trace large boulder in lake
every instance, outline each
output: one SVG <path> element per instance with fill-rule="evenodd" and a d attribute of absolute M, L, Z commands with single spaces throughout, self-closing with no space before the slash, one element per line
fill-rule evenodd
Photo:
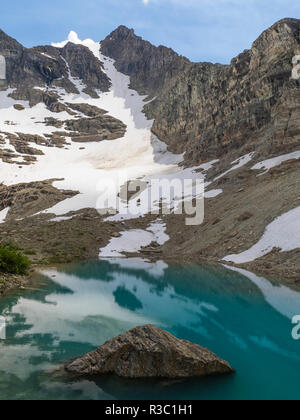
<path fill-rule="evenodd" d="M 127 378 L 180 378 L 199 377 L 211 375 L 233 373 L 233 370 L 229 364 L 208 350 L 200 346 L 187 341 L 178 339 L 169 333 L 152 325 L 145 325 L 147 326 L 138 327 L 117 337 L 110 340 L 96 350 L 72 361 L 65 366 L 65 370 L 70 373 L 77 375 L 85 375 L 89 376 L 93 375 L 112 374 Z"/>

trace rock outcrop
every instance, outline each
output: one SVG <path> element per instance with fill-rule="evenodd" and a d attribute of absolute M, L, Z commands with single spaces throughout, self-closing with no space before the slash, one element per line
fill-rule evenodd
<path fill-rule="evenodd" d="M 163 46 L 155 47 L 150 43 L 135 35 L 134 31 L 124 26 L 120 26 L 103 41 L 101 43 L 101 50 L 104 55 L 114 59 L 116 68 L 121 72 L 130 76 L 131 83 L 131 87 L 143 95 L 156 96 L 160 94 L 162 89 L 169 84 L 172 79 L 183 72 L 187 68 L 189 68 L 191 64 L 187 58 L 180 56 L 171 49 Z"/>
<path fill-rule="evenodd" d="M 73 141 L 82 142 L 90 142 L 106 140 L 111 140 L 121 138 L 125 135 L 127 126 L 119 120 L 107 115 L 103 116 L 99 115 L 93 118 L 81 118 L 74 120 L 69 120 L 65 121 L 65 129 L 76 132 L 71 136 Z"/>
<path fill-rule="evenodd" d="M 65 370 L 69 373 L 77 375 L 92 375 L 115 374 L 121 377 L 132 378 L 184 378 L 199 377 L 211 375 L 233 373 L 231 366 L 206 349 L 190 342 L 178 339 L 169 333 L 151 325 L 136 328 L 107 342 L 96 350 L 82 357 L 72 361 L 65 366 Z"/>

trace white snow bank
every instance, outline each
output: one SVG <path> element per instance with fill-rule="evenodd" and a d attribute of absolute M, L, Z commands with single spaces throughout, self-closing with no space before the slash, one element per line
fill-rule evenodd
<path fill-rule="evenodd" d="M 148 229 L 144 230 L 138 230 L 138 229 L 122 232 L 120 237 L 116 238 L 112 238 L 109 244 L 104 248 L 100 250 L 100 258 L 119 258 L 124 256 L 123 252 L 132 253 L 140 251 L 142 247 L 145 247 L 149 245 L 153 242 L 157 242 L 160 246 L 167 242 L 170 238 L 165 232 L 166 226 L 160 219 L 156 222 L 151 224 Z"/>
<path fill-rule="evenodd" d="M 45 125 L 45 118 L 56 117 L 54 118 L 63 121 L 73 119 L 76 117 L 70 115 L 65 111 L 53 114 L 52 112 L 48 110 L 45 104 L 40 103 L 30 108 L 28 101 L 18 101 L 8 96 L 15 90 L 13 89 L 8 89 L 8 90 L 0 92 L 0 106 L 1 112 L 0 127 L 0 131 L 13 134 L 17 132 L 27 134 L 31 134 L 43 136 L 46 134 L 53 134 L 57 129 L 56 127 Z M 17 104 L 21 104 L 24 108 L 21 112 L 13 107 Z M 38 144 L 33 147 L 39 148 Z"/>
<path fill-rule="evenodd" d="M 232 167 L 228 170 L 215 178 L 214 181 L 216 181 L 220 179 L 229 173 L 238 169 L 244 166 L 249 163 L 252 159 L 254 155 L 253 151 L 252 153 L 247 154 L 232 162 L 233 167 Z"/>
<path fill-rule="evenodd" d="M 277 311 L 291 320 L 294 316 L 294 315 L 299 313 L 300 301 L 300 293 L 296 291 L 292 290 L 287 287 L 282 285 L 276 286 L 271 283 L 263 277 L 259 277 L 252 273 L 246 270 L 224 265 L 228 269 L 237 272 L 243 275 L 249 279 L 260 289 L 264 296 L 267 302 Z"/>
<path fill-rule="evenodd" d="M 215 190 L 206 191 L 205 194 L 205 198 L 214 198 L 218 196 L 223 193 L 223 190 L 221 189 L 213 189 Z"/>
<path fill-rule="evenodd" d="M 8 207 L 6 208 L 1 211 L 0 212 L 0 224 L 6 223 L 5 222 L 5 220 L 10 209 L 10 207 Z"/>
<path fill-rule="evenodd" d="M 39 53 L 42 55 L 46 57 L 47 58 L 51 59 L 55 61 L 57 61 L 56 58 L 53 57 L 47 54 L 42 52 L 43 53 Z"/>
<path fill-rule="evenodd" d="M 268 225 L 264 234 L 260 241 L 250 249 L 240 254 L 230 255 L 224 258 L 224 261 L 229 261 L 240 264 L 255 260 L 271 252 L 274 247 L 279 248 L 283 251 L 291 251 L 300 247 L 300 206 L 279 217 L 269 225 Z"/>
<path fill-rule="evenodd" d="M 49 222 L 58 222 L 67 221 L 72 219 L 76 216 L 63 216 L 59 217 L 56 217 L 50 220 Z"/>
<path fill-rule="evenodd" d="M 215 159 L 217 160 L 213 160 L 200 165 L 199 168 L 203 170 L 205 172 L 206 172 L 212 168 L 215 164 L 219 162 L 219 159 Z"/>
<path fill-rule="evenodd" d="M 293 159 L 300 159 L 300 151 L 295 151 L 295 152 L 287 154 L 286 154 L 276 157 L 263 161 L 253 166 L 251 169 L 255 170 L 259 170 L 264 169 L 265 171 L 264 173 L 268 172 L 271 169 L 277 166 L 279 166 L 284 162 Z"/>

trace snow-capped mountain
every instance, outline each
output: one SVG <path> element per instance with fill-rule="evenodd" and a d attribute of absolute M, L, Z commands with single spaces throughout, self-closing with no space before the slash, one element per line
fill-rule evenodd
<path fill-rule="evenodd" d="M 133 30 L 121 26 L 103 41 L 82 40 L 72 31 L 65 42 L 28 49 L 0 31 L 0 64 L 2 70 L 0 84 L 0 207 L 1 239 L 15 242 L 23 248 L 33 250 L 35 263 L 63 262 L 94 257 L 121 256 L 127 253 L 198 260 L 231 261 L 271 273 L 289 269 L 289 278 L 296 280 L 298 271 L 299 227 L 297 221 L 299 206 L 297 178 L 300 174 L 300 82 L 293 75 L 294 57 L 300 54 L 300 20 L 286 18 L 264 32 L 253 45 L 252 49 L 241 54 L 228 66 L 206 63 L 193 63 L 164 46 L 156 47 L 136 36 Z M 185 215 L 155 215 L 138 203 L 148 193 L 150 180 L 155 178 L 182 179 L 206 178 L 206 203 L 204 223 L 198 226 L 185 226 Z M 134 205 L 128 215 L 118 214 L 110 217 L 99 215 L 99 195 L 108 190 L 108 201 L 119 195 L 127 181 L 137 179 L 142 183 L 139 195 L 130 200 Z"/>

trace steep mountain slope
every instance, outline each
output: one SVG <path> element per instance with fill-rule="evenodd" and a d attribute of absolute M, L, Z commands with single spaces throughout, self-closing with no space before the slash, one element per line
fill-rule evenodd
<path fill-rule="evenodd" d="M 243 52 L 227 66 L 208 63 L 189 63 L 170 51 L 170 60 L 180 60 L 179 71 L 170 78 L 167 67 L 161 64 L 161 50 L 136 37 L 132 31 L 120 28 L 104 40 L 106 54 L 114 58 L 117 66 L 130 76 L 134 87 L 139 90 L 143 80 L 144 92 L 157 97 L 145 107 L 147 116 L 154 119 L 153 133 L 168 144 L 170 150 L 177 153 L 185 152 L 185 166 L 191 166 L 210 159 L 220 158 L 206 174 L 207 188 L 214 188 L 211 194 L 207 193 L 204 224 L 190 228 L 185 225 L 185 217 L 171 216 L 167 219 L 167 229 L 170 239 L 162 249 L 165 257 L 171 256 L 191 260 L 221 260 L 226 256 L 226 261 L 244 262 L 247 268 L 278 276 L 287 281 L 296 282 L 300 280 L 297 218 L 292 215 L 299 210 L 298 190 L 300 147 L 300 81 L 292 78 L 293 57 L 300 54 L 300 19 L 283 19 L 264 32 L 254 43 L 251 49 Z M 162 76 L 156 90 L 147 81 L 158 70 Z M 286 236 L 289 247 L 282 241 Z M 252 255 L 247 260 L 243 255 Z M 151 60 L 147 59 L 150 50 Z"/>
<path fill-rule="evenodd" d="M 234 149 L 255 147 L 258 152 L 264 154 L 286 152 L 293 149 L 300 141 L 300 130 L 297 123 L 300 117 L 300 101 L 299 90 L 300 82 L 291 79 L 293 57 L 300 53 L 300 19 L 284 19 L 265 31 L 254 43 L 251 50 L 247 50 L 232 60 L 229 66 L 215 65 L 208 63 L 190 63 L 170 50 L 155 47 L 135 36 L 133 32 L 121 27 L 111 34 L 103 43 L 106 54 L 116 60 L 116 66 L 124 73 L 130 75 L 133 88 L 158 97 L 146 107 L 147 115 L 155 120 L 153 131 L 160 139 L 168 143 L 171 150 L 178 153 L 186 152 L 185 158 L 189 164 L 221 156 Z"/>
<path fill-rule="evenodd" d="M 148 95 L 152 97 L 159 95 L 164 87 L 168 85 L 171 80 L 191 66 L 189 60 L 177 54 L 172 50 L 163 46 L 155 47 L 150 43 L 135 35 L 134 31 L 123 26 L 120 26 L 103 41 L 101 43 L 101 49 L 103 54 L 115 60 L 115 65 L 118 71 L 130 76 L 131 87 L 142 95 Z"/>
<path fill-rule="evenodd" d="M 0 80 L 0 180 L 0 230 L 2 242 L 11 241 L 33 252 L 35 263 L 63 262 L 98 257 L 122 257 L 126 255 L 168 259 L 233 263 L 277 277 L 294 284 L 300 281 L 298 212 L 299 208 L 300 146 L 300 81 L 292 77 L 293 57 L 300 53 L 300 20 L 284 19 L 265 31 L 254 43 L 251 50 L 243 52 L 227 66 L 208 63 L 193 63 L 165 47 L 156 47 L 136 36 L 132 30 L 121 26 L 100 43 L 89 40 L 81 41 L 73 31 L 67 40 L 53 45 L 27 49 L 0 31 L 0 54 L 6 61 L 6 80 Z M 204 224 L 187 227 L 185 215 L 170 214 L 157 216 L 157 210 L 165 199 L 162 191 L 150 205 L 147 200 L 152 180 L 189 181 L 194 184 L 198 178 L 206 179 Z M 125 200 L 122 195 L 129 181 L 139 179 L 140 192 Z M 108 217 L 100 212 L 103 207 L 120 211 Z M 195 196 L 191 186 L 183 200 Z"/>
<path fill-rule="evenodd" d="M 0 210 L 1 240 L 13 242 L 34 252 L 34 262 L 60 262 L 96 257 L 112 236 L 124 228 L 121 224 L 107 221 L 96 211 L 102 192 L 108 190 L 112 202 L 117 200 L 118 190 L 128 177 L 134 179 L 170 169 L 170 163 L 175 167 L 180 158 L 167 154 L 164 146 L 151 135 L 152 121 L 147 119 L 142 111 L 145 104 L 143 97 L 129 87 L 130 78 L 116 70 L 111 59 L 102 55 L 100 51 L 100 44 L 91 40 L 82 41 L 72 32 L 67 40 L 55 46 L 34 48 L 34 61 L 42 57 L 38 69 L 33 65 L 25 89 L 21 81 L 28 69 L 20 59 L 20 69 L 12 65 L 9 57 L 12 40 L 6 36 L 1 49 L 7 65 L 7 77 L 0 93 L 1 120 L 0 125 L 0 176 L 2 181 Z M 39 70 L 43 64 L 45 53 L 47 59 L 55 61 L 62 72 L 58 75 L 51 66 L 52 79 L 43 76 Z M 101 88 L 96 84 L 101 80 L 106 80 L 107 84 Z M 134 221 L 144 227 L 148 227 L 148 221 Z M 24 56 L 32 53 L 19 46 Z M 154 146 L 159 163 L 155 162 Z M 21 94 L 25 99 L 19 99 Z"/>

